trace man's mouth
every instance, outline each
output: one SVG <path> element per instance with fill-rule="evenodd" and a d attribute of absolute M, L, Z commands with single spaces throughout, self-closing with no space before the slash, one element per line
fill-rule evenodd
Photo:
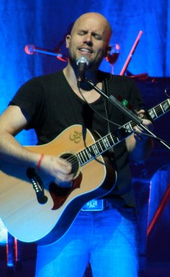
<path fill-rule="evenodd" d="M 93 53 L 93 51 L 89 49 L 85 48 L 79 48 L 79 52 L 80 51 L 84 53 L 91 53 L 89 54 Z"/>

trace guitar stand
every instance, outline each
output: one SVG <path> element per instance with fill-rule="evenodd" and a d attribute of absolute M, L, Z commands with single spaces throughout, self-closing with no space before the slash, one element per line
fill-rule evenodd
<path fill-rule="evenodd" d="M 7 276 L 12 276 L 15 271 L 20 271 L 22 270 L 21 253 L 21 242 L 17 241 L 17 239 L 13 237 L 10 233 L 7 233 L 7 237 L 6 252 L 7 270 Z"/>

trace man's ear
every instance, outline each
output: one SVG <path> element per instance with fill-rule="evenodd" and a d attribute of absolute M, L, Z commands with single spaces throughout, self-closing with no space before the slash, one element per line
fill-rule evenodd
<path fill-rule="evenodd" d="M 72 36 L 68 34 L 66 37 L 66 48 L 69 48 L 70 41 L 71 37 Z"/>

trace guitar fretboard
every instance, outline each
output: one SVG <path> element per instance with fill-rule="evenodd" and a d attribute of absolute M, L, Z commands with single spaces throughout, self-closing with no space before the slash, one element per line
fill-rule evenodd
<path fill-rule="evenodd" d="M 119 143 L 127 137 L 133 133 L 133 128 L 136 124 L 132 121 L 129 121 L 129 122 L 121 126 L 116 132 L 117 133 L 110 133 L 99 139 L 96 142 L 89 146 L 84 149 L 78 153 L 77 152 L 77 157 L 79 161 L 81 166 L 82 166 L 87 163 L 101 155 L 112 147 L 113 147 Z M 152 119 L 154 121 L 159 118 L 170 110 L 170 99 L 167 99 L 162 102 L 149 110 L 148 112 Z"/>

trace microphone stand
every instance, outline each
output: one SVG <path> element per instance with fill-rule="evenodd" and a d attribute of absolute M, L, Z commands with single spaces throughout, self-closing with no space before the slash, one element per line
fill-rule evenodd
<path fill-rule="evenodd" d="M 130 110 L 121 104 L 122 103 L 118 100 L 112 95 L 108 96 L 100 89 L 96 86 L 93 82 L 86 78 L 85 81 L 94 89 L 101 95 L 105 98 L 112 104 L 115 106 L 122 112 L 131 119 L 134 123 L 142 128 L 147 133 L 158 141 L 166 148 L 169 150 L 170 150 L 170 147 L 166 142 L 159 138 L 152 132 L 146 127 L 142 124 L 142 120 Z"/>

